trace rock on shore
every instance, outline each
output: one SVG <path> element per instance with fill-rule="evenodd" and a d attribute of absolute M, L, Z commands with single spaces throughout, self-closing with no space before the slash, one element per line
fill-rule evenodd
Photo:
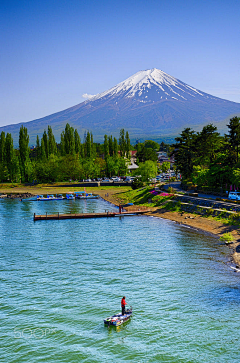
<path fill-rule="evenodd" d="M 14 193 L 2 195 L 1 198 L 5 198 L 3 197 L 13 199 L 19 198 L 20 199 L 24 199 L 32 197 L 34 197 L 34 195 L 30 193 L 26 192 L 28 193 Z"/>

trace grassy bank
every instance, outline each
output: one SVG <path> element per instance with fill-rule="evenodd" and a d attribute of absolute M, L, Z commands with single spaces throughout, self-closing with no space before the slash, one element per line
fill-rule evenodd
<path fill-rule="evenodd" d="M 0 194 L 11 194 L 30 193 L 34 195 L 45 194 L 54 194 L 61 193 L 63 194 L 69 192 L 80 191 L 84 190 L 84 186 L 77 186 L 78 183 L 69 183 L 69 187 L 67 182 L 63 183 L 40 184 L 32 186 L 27 186 L 23 184 L 0 184 Z M 118 186 L 110 185 L 112 186 L 89 187 L 85 187 L 86 191 L 95 194 L 101 194 L 105 192 L 111 194 L 120 193 L 124 193 L 132 188 L 128 186 Z"/>

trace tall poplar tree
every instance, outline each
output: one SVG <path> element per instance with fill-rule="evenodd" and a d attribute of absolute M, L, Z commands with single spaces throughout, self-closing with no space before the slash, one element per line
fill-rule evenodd
<path fill-rule="evenodd" d="M 48 140 L 48 136 L 46 131 L 45 129 L 42 137 L 41 147 L 42 146 L 44 150 L 42 150 L 42 152 L 48 160 L 49 154 L 49 149 Z"/>
<path fill-rule="evenodd" d="M 75 149 L 75 153 L 80 155 L 81 153 L 81 140 L 77 130 L 76 128 L 74 132 Z"/>
<path fill-rule="evenodd" d="M 57 153 L 57 148 L 55 138 L 53 134 L 53 132 L 51 126 L 48 126 L 48 149 L 49 157 L 51 154 L 56 155 Z"/>
<path fill-rule="evenodd" d="M 27 128 L 22 125 L 19 132 L 19 157 L 20 169 L 22 181 L 27 181 L 26 164 L 28 162 L 29 158 L 29 151 L 30 153 L 29 146 L 29 136 L 27 130 Z"/>
<path fill-rule="evenodd" d="M 39 136 L 37 134 L 36 141 L 36 160 L 39 160 L 41 155 L 41 151 L 40 144 Z"/>
<path fill-rule="evenodd" d="M 107 135 L 105 133 L 104 138 L 104 159 L 106 160 L 108 158 L 109 154 L 109 140 Z"/>
<path fill-rule="evenodd" d="M 118 154 L 118 143 L 116 137 L 114 137 L 113 144 L 113 153 L 116 157 Z"/>
<path fill-rule="evenodd" d="M 125 133 L 124 129 L 121 129 L 120 132 L 119 143 L 120 153 L 121 157 L 125 156 L 126 147 L 125 138 Z"/>
<path fill-rule="evenodd" d="M 126 157 L 129 158 L 130 156 L 130 148 L 131 148 L 130 144 L 130 140 L 128 131 L 126 131 L 125 141 L 125 145 Z"/>
<path fill-rule="evenodd" d="M 3 131 L 2 131 L 0 137 L 0 163 L 3 163 L 5 160 L 5 138 L 6 140 L 5 136 L 5 132 Z"/>
<path fill-rule="evenodd" d="M 89 131 L 88 130 L 86 137 L 85 145 L 86 155 L 87 158 L 91 158 L 92 154 L 92 144 L 91 135 Z"/>
<path fill-rule="evenodd" d="M 12 182 L 15 176 L 15 165 L 16 161 L 15 157 L 15 153 L 13 145 L 13 141 L 12 137 L 10 133 L 7 133 L 6 137 L 5 146 L 5 156 L 6 164 L 8 172 L 8 177 Z"/>
<path fill-rule="evenodd" d="M 67 154 L 74 155 L 75 153 L 75 146 L 74 131 L 73 127 L 71 127 L 67 122 L 65 129 L 64 135 L 64 139 L 65 153 Z"/>
<path fill-rule="evenodd" d="M 109 148 L 109 155 L 112 156 L 113 156 L 113 140 L 112 136 L 113 135 L 109 136 L 108 140 Z"/>

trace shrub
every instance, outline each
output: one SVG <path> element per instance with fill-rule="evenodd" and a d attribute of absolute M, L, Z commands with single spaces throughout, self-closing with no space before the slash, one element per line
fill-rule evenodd
<path fill-rule="evenodd" d="M 155 195 L 152 199 L 152 200 L 155 204 L 157 206 L 161 205 L 163 203 L 168 200 L 172 199 L 174 195 L 166 193 L 162 193 L 158 195 Z"/>
<path fill-rule="evenodd" d="M 135 178 L 132 183 L 132 189 L 135 190 L 143 187 L 144 183 L 143 182 L 140 178 Z"/>
<path fill-rule="evenodd" d="M 213 214 L 214 210 L 211 208 L 207 210 L 207 215 L 209 215 L 209 216 Z"/>
<path fill-rule="evenodd" d="M 224 233 L 220 238 L 220 240 L 225 242 L 226 243 L 231 243 L 233 241 L 233 237 L 231 233 L 229 231 L 228 233 Z"/>

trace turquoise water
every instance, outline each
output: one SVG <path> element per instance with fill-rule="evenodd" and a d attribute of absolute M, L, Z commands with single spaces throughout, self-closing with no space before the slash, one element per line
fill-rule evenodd
<path fill-rule="evenodd" d="M 227 265 L 229 250 L 216 239 L 200 234 L 169 221 L 145 216 L 139 216 L 103 219 L 44 221 L 33 222 L 33 213 L 40 214 L 58 212 L 82 212 L 116 210 L 114 206 L 102 200 L 41 202 L 21 202 L 14 200 L 2 200 L 0 207 L 0 362 L 175 362 L 239 362 L 240 275 L 232 271 Z M 124 294 L 128 303 L 133 306 L 134 315 L 131 321 L 116 329 L 103 326 L 103 319 L 120 310 L 120 301 Z"/>

